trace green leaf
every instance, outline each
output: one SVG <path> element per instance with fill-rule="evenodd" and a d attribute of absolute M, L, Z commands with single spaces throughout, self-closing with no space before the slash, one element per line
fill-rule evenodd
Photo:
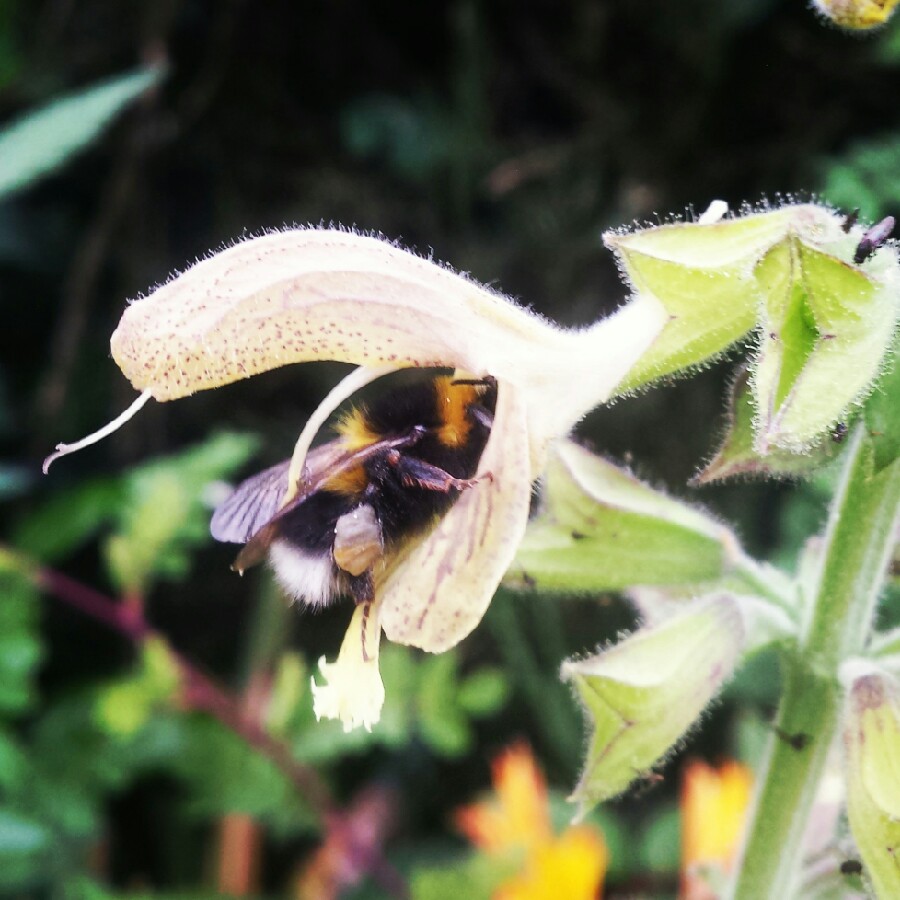
<path fill-rule="evenodd" d="M 543 507 L 530 524 L 515 560 L 506 575 L 506 584 L 513 587 L 536 587 L 541 590 L 578 593 L 620 589 L 638 584 L 672 585 L 695 584 L 718 578 L 727 570 L 729 552 L 738 546 L 735 536 L 717 521 L 692 507 L 651 489 L 628 473 L 571 442 L 561 442 L 555 446 L 548 465 L 542 495 Z"/>
<path fill-rule="evenodd" d="M 252 436 L 226 433 L 212 437 L 202 444 L 174 456 L 151 462 L 135 470 L 125 478 L 125 508 L 120 512 L 117 530 L 106 542 L 105 553 L 112 578 L 123 591 L 143 594 L 155 577 L 177 577 L 188 571 L 191 550 L 210 541 L 208 522 L 210 513 L 203 501 L 203 489 L 212 482 L 227 476 L 244 463 L 252 453 L 257 443 Z"/>
<path fill-rule="evenodd" d="M 469 715 L 476 718 L 490 715 L 498 711 L 507 701 L 510 691 L 509 681 L 501 669 L 483 668 L 466 678 L 458 687 L 457 698 L 461 708 Z"/>
<path fill-rule="evenodd" d="M 41 823 L 28 814 L 0 805 L 0 887 L 9 890 L 23 890 L 36 884 L 44 874 L 51 856 L 53 847 L 52 833 Z"/>
<path fill-rule="evenodd" d="M 583 774 L 573 796 L 583 811 L 622 792 L 666 755 L 697 719 L 736 666 L 744 642 L 743 626 L 736 602 L 726 595 L 705 597 L 660 624 L 643 628 L 613 647 L 589 658 L 563 663 L 562 677 L 572 683 L 583 706 L 592 732 Z"/>
<path fill-rule="evenodd" d="M 61 97 L 36 110 L 28 112 L 8 125 L 0 134 L 0 199 L 28 186 L 58 167 L 98 137 L 115 116 L 162 78 L 162 68 L 147 68 L 115 77 Z"/>
<path fill-rule="evenodd" d="M 458 677 L 456 656 L 450 652 L 423 659 L 420 685 L 416 697 L 419 730 L 424 740 L 439 754 L 450 757 L 463 755 L 470 749 L 473 737 L 467 718 L 458 701 Z"/>
<path fill-rule="evenodd" d="M 24 467 L 0 464 L 0 501 L 23 494 L 32 483 L 31 475 Z"/>
<path fill-rule="evenodd" d="M 679 810 L 673 805 L 667 805 L 654 814 L 651 821 L 641 837 L 639 853 L 640 864 L 639 871 L 645 873 L 653 872 L 664 873 L 677 872 L 680 866 L 681 836 L 681 827 Z"/>
<path fill-rule="evenodd" d="M 28 762 L 25 752 L 11 735 L 4 730 L 0 730 L 0 792 L 7 790 L 15 786 L 25 776 L 28 769 Z"/>
<path fill-rule="evenodd" d="M 502 882 L 514 876 L 521 869 L 522 861 L 518 855 L 480 854 L 457 860 L 450 864 L 439 867 L 423 868 L 414 872 L 411 879 L 411 895 L 418 900 L 459 900 L 464 897 L 468 900 L 489 900 Z"/>
<path fill-rule="evenodd" d="M 894 132 L 880 138 L 857 143 L 841 158 L 830 161 L 824 179 L 823 194 L 827 201 L 848 210 L 860 208 L 863 219 L 875 221 L 897 208 L 900 203 L 900 171 L 896 165 L 900 148 L 900 137 Z M 895 45 L 900 48 L 900 30 L 895 30 Z"/>
<path fill-rule="evenodd" d="M 805 452 L 795 453 L 775 447 L 763 454 L 756 448 L 755 423 L 755 407 L 749 383 L 749 369 L 743 368 L 732 383 L 727 408 L 728 423 L 725 437 L 715 456 L 693 480 L 694 484 L 701 485 L 741 475 L 797 477 L 809 474 L 834 458 L 840 450 L 841 432 L 836 433 L 836 438 L 827 433 Z"/>
<path fill-rule="evenodd" d="M 444 111 L 432 104 L 384 94 L 371 94 L 350 103 L 340 115 L 340 128 L 342 141 L 352 155 L 365 159 L 377 159 L 386 163 L 388 167 L 401 177 L 420 184 L 447 164 L 453 157 L 453 137 L 452 124 Z"/>
<path fill-rule="evenodd" d="M 48 831 L 37 822 L 4 808 L 0 807 L 0 861 L 5 856 L 40 852 L 47 848 L 50 838 Z"/>
<path fill-rule="evenodd" d="M 101 478 L 88 481 L 73 488 L 56 493 L 20 522 L 14 533 L 13 544 L 41 562 L 51 564 L 63 559 L 92 538 L 120 512 L 125 495 L 121 479 Z"/>
<path fill-rule="evenodd" d="M 33 679 L 43 651 L 38 636 L 38 599 L 36 591 L 28 578 L 23 574 L 14 570 L 0 571 L 0 715 L 26 712 L 33 702 Z"/>
<path fill-rule="evenodd" d="M 244 812 L 266 823 L 281 835 L 313 829 L 315 820 L 309 808 L 287 777 L 272 761 L 218 722 L 196 714 L 185 719 L 184 745 L 174 765 L 175 773 L 188 783 L 190 813 L 204 817 L 231 812 Z"/>
<path fill-rule="evenodd" d="M 283 735 L 289 732 L 297 717 L 299 709 L 304 697 L 309 679 L 308 670 L 302 657 L 297 652 L 287 652 L 282 654 L 278 661 L 271 689 L 265 717 L 268 729 L 274 734 Z"/>
<path fill-rule="evenodd" d="M 172 702 L 180 685 L 179 670 L 167 645 L 159 639 L 148 639 L 141 646 L 141 664 L 135 673 L 103 688 L 98 695 L 96 711 L 98 721 L 105 730 L 120 736 L 134 736 L 149 719 L 155 710 Z"/>

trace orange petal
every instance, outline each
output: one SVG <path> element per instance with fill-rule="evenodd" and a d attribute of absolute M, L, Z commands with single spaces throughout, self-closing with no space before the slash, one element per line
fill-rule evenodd
<path fill-rule="evenodd" d="M 728 761 L 716 770 L 702 761 L 693 761 L 686 766 L 683 777 L 681 797 L 682 831 L 682 868 L 689 876 L 691 870 L 701 866 L 711 866 L 727 872 L 736 856 L 751 797 L 753 777 L 751 770 L 738 762 Z"/>
<path fill-rule="evenodd" d="M 473 844 L 489 852 L 502 852 L 510 850 L 524 849 L 530 852 L 551 839 L 552 835 L 549 818 L 546 784 L 529 748 L 521 743 L 508 749 L 495 760 L 492 767 L 492 781 L 495 793 L 491 799 L 466 806 L 457 811 L 455 820 L 457 826 Z"/>
<path fill-rule="evenodd" d="M 596 900 L 600 895 L 600 890 L 608 862 L 608 852 L 602 837 L 590 826 L 576 826 L 568 829 L 557 839 L 536 849 L 522 875 L 501 885 L 495 893 L 493 900 L 583 900 Z"/>

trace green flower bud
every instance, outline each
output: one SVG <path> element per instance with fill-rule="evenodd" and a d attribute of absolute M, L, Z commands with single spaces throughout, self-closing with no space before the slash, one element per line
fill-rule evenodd
<path fill-rule="evenodd" d="M 846 259 L 841 247 L 829 246 L 823 241 L 817 246 L 798 230 L 772 248 L 754 269 L 763 304 L 761 313 L 762 339 L 751 382 L 757 411 L 757 448 L 765 453 L 774 447 L 797 450 L 808 448 L 817 437 L 847 415 L 851 406 L 867 394 L 880 372 L 897 323 L 900 276 L 894 248 L 882 248 L 879 260 L 857 266 Z M 839 227 L 831 218 L 822 222 L 822 236 Z"/>
<path fill-rule="evenodd" d="M 848 695 L 844 736 L 846 763 L 847 803 L 849 823 L 861 855 L 865 872 L 878 897 L 900 897 L 900 747 L 900 684 L 882 672 L 870 667 L 853 678 Z"/>
<path fill-rule="evenodd" d="M 698 509 L 652 489 L 627 472 L 570 441 L 561 441 L 553 447 L 543 487 L 541 512 L 531 521 L 506 580 L 512 587 L 536 586 L 543 590 L 578 593 L 620 589 L 637 584 L 673 585 L 695 584 L 719 578 L 740 551 L 736 537 L 729 529 Z"/>
<path fill-rule="evenodd" d="M 617 795 L 664 757 L 690 728 L 733 671 L 745 641 L 742 618 L 735 602 L 728 595 L 712 595 L 697 601 L 682 612 L 657 625 L 643 628 L 613 647 L 583 660 L 565 662 L 561 676 L 573 683 L 593 728 L 584 771 L 572 798 L 580 803 L 582 813 L 597 803 Z"/>
<path fill-rule="evenodd" d="M 637 296 L 658 301 L 669 315 L 668 323 L 616 389 L 620 393 L 711 359 L 754 329 L 759 329 L 760 343 L 751 375 L 756 453 L 767 454 L 775 448 L 792 451 L 805 450 L 848 414 L 852 406 L 866 397 L 883 368 L 900 310 L 900 268 L 895 247 L 885 243 L 893 222 L 886 220 L 868 231 L 826 208 L 813 205 L 796 205 L 730 220 L 704 214 L 698 222 L 670 224 L 622 235 L 606 235 L 606 243 L 616 252 Z"/>

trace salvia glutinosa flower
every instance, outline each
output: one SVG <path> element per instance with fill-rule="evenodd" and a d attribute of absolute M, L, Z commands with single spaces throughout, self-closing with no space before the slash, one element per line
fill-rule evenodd
<path fill-rule="evenodd" d="M 662 328 L 667 315 L 656 297 L 639 297 L 590 329 L 565 331 L 473 281 L 378 238 L 332 229 L 295 229 L 247 240 L 205 259 L 127 308 L 111 340 L 113 358 L 141 395 L 127 414 L 82 443 L 58 448 L 61 454 L 106 435 L 151 397 L 165 402 L 295 362 L 333 359 L 358 366 L 328 395 L 300 435 L 293 457 L 260 484 L 258 508 L 244 512 L 252 527 L 280 522 L 259 545 L 277 555 L 292 538 L 289 512 L 328 492 L 351 491 L 354 480 L 380 465 L 385 469 L 376 487 L 388 489 L 397 482 L 457 498 L 436 522 L 390 548 L 363 500 L 330 523 L 347 537 L 325 536 L 332 558 L 339 548 L 348 561 L 319 572 L 305 570 L 294 578 L 325 600 L 328 579 L 334 577 L 359 601 L 336 662 L 319 662 L 326 683 L 314 686 L 316 714 L 340 719 L 347 728 L 377 722 L 384 696 L 377 660 L 381 630 L 392 640 L 437 653 L 455 645 L 478 624 L 525 531 L 532 489 L 551 443 L 607 397 Z M 454 376 L 433 380 L 435 400 L 462 408 L 431 421 L 403 422 L 403 430 L 380 442 L 363 415 L 345 416 L 329 449 L 308 451 L 319 429 L 342 402 L 371 380 L 407 367 L 452 370 Z M 483 431 L 483 449 L 471 473 L 450 472 L 427 456 L 425 446 L 448 441 L 432 432 L 450 426 Z M 234 540 L 235 522 L 222 525 L 225 538 Z"/>

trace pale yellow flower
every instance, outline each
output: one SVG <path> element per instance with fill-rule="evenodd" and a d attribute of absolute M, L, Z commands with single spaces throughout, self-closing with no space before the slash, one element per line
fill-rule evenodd
<path fill-rule="evenodd" d="M 322 665 L 326 684 L 315 687 L 316 712 L 341 719 L 346 727 L 371 726 L 378 718 L 384 695 L 376 662 L 380 629 L 392 640 L 437 653 L 455 645 L 479 623 L 525 531 L 533 482 L 540 476 L 549 447 L 593 407 L 605 400 L 662 328 L 667 316 L 655 297 L 636 297 L 614 315 L 584 330 L 563 330 L 473 281 L 378 238 L 332 229 L 292 229 L 244 241 L 202 261 L 132 305 L 125 312 L 111 340 L 112 356 L 141 395 L 128 413 L 78 445 L 60 445 L 60 454 L 90 443 L 122 425 L 149 397 L 166 402 L 292 363 L 316 360 L 338 360 L 359 366 L 327 396 L 297 440 L 285 503 L 296 492 L 308 448 L 327 417 L 363 384 L 405 367 L 444 367 L 497 381 L 498 393 L 492 430 L 479 465 L 479 475 L 490 473 L 474 489 L 465 491 L 431 532 L 404 548 L 376 584 L 376 597 L 367 612 L 366 634 L 347 635 L 337 662 Z"/>

